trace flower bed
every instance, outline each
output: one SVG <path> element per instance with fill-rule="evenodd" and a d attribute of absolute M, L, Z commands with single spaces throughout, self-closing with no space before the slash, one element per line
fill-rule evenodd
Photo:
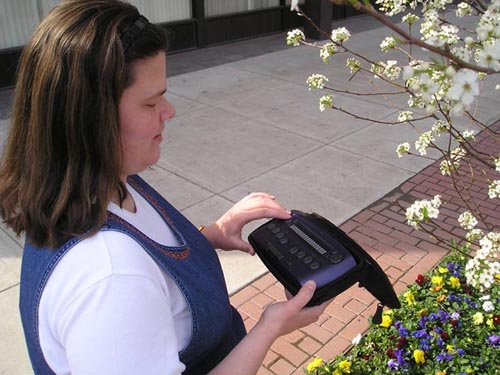
<path fill-rule="evenodd" d="M 401 309 L 384 311 L 381 325 L 372 325 L 365 335 L 358 340 L 354 340 L 355 344 L 348 353 L 325 362 L 318 357 L 307 366 L 307 373 L 311 375 L 376 374 L 454 375 L 477 374 L 500 374 L 500 275 L 496 274 L 494 285 L 485 294 L 466 285 L 465 270 L 466 260 L 464 256 L 453 254 L 443 259 L 439 266 L 426 275 L 416 275 L 416 280 L 400 298 L 403 305 Z"/>

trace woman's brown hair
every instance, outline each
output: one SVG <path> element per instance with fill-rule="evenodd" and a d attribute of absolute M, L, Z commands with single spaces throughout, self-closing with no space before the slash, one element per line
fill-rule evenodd
<path fill-rule="evenodd" d="M 128 3 L 118 0 L 68 0 L 55 7 L 41 23 L 24 49 L 20 61 L 13 105 L 12 126 L 0 166 L 0 213 L 5 223 L 18 234 L 25 232 L 28 241 L 35 246 L 55 248 L 74 236 L 87 236 L 97 232 L 106 220 L 106 209 L 111 196 L 118 194 L 122 202 L 126 196 L 126 189 L 120 179 L 121 163 L 121 144 L 118 107 L 123 90 L 134 82 L 134 61 L 154 56 L 167 48 L 166 34 L 158 26 L 148 23 L 133 31 L 132 40 L 129 34 L 139 17 L 137 9 Z"/>

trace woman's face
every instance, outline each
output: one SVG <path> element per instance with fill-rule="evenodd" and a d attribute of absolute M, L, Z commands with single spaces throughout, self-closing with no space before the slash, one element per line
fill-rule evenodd
<path fill-rule="evenodd" d="M 159 53 L 153 57 L 134 62 L 134 83 L 124 90 L 119 105 L 119 111 L 123 157 L 121 177 L 124 182 L 127 176 L 141 172 L 158 161 L 160 157 L 160 144 L 162 140 L 162 132 L 164 128 L 164 123 L 175 115 L 175 109 L 164 97 L 166 90 L 166 58 L 164 53 Z"/>

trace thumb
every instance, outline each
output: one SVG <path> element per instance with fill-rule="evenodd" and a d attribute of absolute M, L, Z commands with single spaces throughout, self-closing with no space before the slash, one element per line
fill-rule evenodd
<path fill-rule="evenodd" d="M 316 286 L 315 282 L 311 280 L 308 280 L 302 287 L 298 292 L 290 301 L 291 302 L 295 304 L 298 309 L 305 307 L 305 306 L 311 299 L 313 297 Z"/>

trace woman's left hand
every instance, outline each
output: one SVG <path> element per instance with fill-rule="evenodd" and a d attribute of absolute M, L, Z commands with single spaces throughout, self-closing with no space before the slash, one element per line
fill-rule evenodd
<path fill-rule="evenodd" d="M 204 228 L 202 232 L 214 247 L 223 250 L 240 250 L 248 253 L 254 255 L 255 252 L 251 245 L 242 239 L 242 228 L 248 223 L 252 221 L 264 218 L 270 218 L 289 219 L 291 216 L 291 212 L 282 207 L 275 199 L 275 197 L 266 193 L 251 193 L 238 202 L 223 215 L 213 224 Z"/>

